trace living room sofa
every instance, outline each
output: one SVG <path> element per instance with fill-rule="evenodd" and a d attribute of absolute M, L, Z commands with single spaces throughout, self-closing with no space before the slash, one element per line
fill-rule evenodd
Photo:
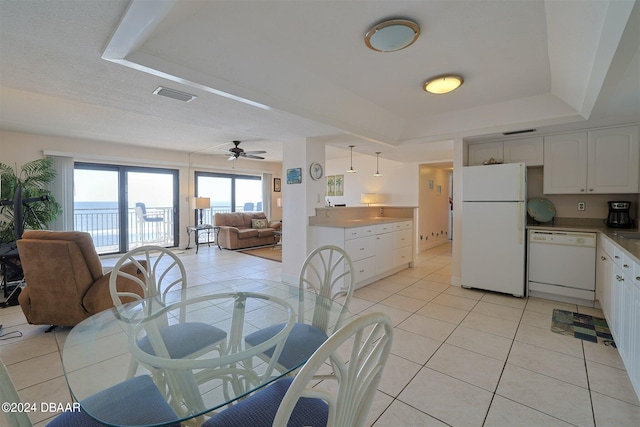
<path fill-rule="evenodd" d="M 279 235 L 274 235 L 274 231 L 281 229 L 281 222 L 270 222 L 266 217 L 265 212 L 233 212 L 231 213 L 215 213 L 213 221 L 215 226 L 219 226 L 218 242 L 221 248 L 232 249 L 241 249 L 251 247 L 269 245 L 279 242 Z"/>

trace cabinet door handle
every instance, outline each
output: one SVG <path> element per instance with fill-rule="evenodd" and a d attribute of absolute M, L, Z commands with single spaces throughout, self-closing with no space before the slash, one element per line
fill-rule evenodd
<path fill-rule="evenodd" d="M 620 257 L 616 255 L 614 257 L 615 259 L 619 259 Z"/>
<path fill-rule="evenodd" d="M 625 268 L 629 268 L 629 265 L 627 264 L 623 264 L 624 269 Z"/>
<path fill-rule="evenodd" d="M 601 255 L 601 260 L 604 261 L 606 261 L 606 257 L 602 256 Z"/>
<path fill-rule="evenodd" d="M 620 276 L 621 275 L 616 275 L 616 279 L 619 281 L 624 281 L 624 277 Z"/>
<path fill-rule="evenodd" d="M 580 189 L 581 192 L 585 192 L 585 189 Z"/>
<path fill-rule="evenodd" d="M 589 189 L 590 193 L 591 192 L 595 190 L 592 188 Z"/>

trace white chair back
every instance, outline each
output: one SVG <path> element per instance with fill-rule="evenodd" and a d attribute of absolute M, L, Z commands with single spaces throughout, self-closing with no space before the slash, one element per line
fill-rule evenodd
<path fill-rule="evenodd" d="M 11 405 L 16 404 L 17 405 L 21 403 L 21 399 L 9 374 L 4 362 L 0 359 L 0 402 Z M 8 427 L 33 427 L 32 423 L 27 414 L 27 411 L 21 410 L 16 406 L 15 410 L 11 410 L 12 408 L 3 408 L 0 421 L 4 415 Z"/>
<path fill-rule="evenodd" d="M 393 325 L 388 316 L 383 313 L 378 312 L 367 314 L 348 323 L 336 332 L 315 352 L 298 373 L 281 402 L 273 422 L 274 426 L 286 426 L 291 414 L 300 397 L 319 398 L 325 401 L 329 407 L 327 427 L 349 426 L 354 427 L 364 426 L 384 368 L 391 349 L 393 338 Z M 337 391 L 333 384 L 325 386 L 325 381 L 316 386 L 315 374 L 326 362 L 330 363 L 334 373 L 329 377 L 337 382 Z M 341 355 L 348 355 L 349 360 L 344 360 Z"/>
<path fill-rule="evenodd" d="M 298 322 L 304 323 L 306 312 L 303 290 L 314 290 L 316 297 L 311 324 L 329 335 L 342 326 L 348 312 L 348 308 L 354 289 L 354 270 L 352 261 L 344 249 L 333 245 L 326 245 L 313 250 L 307 257 L 302 267 L 299 279 L 300 296 L 298 314 Z M 338 300 L 342 307 L 337 319 L 329 319 L 332 304 Z M 331 326 L 332 320 L 336 321 Z"/>

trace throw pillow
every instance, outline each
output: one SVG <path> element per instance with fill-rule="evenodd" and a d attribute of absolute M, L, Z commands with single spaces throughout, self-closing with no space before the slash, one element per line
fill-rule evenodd
<path fill-rule="evenodd" d="M 266 219 L 252 219 L 252 228 L 256 229 L 260 229 L 267 228 L 268 224 Z"/>

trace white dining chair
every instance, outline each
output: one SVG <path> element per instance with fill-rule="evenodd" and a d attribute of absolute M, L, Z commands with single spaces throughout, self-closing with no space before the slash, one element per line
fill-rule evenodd
<path fill-rule="evenodd" d="M 171 394 L 181 398 L 178 406 L 172 405 L 176 411 L 196 417 L 208 411 L 202 397 L 202 391 L 209 389 L 202 385 L 210 381 L 216 382 L 209 388 L 215 388 L 221 385 L 226 401 L 230 401 L 269 381 L 275 368 L 277 357 L 283 349 L 285 341 L 295 322 L 295 309 L 283 299 L 270 295 L 252 292 L 231 292 L 226 293 L 203 295 L 169 305 L 165 310 L 173 310 L 179 307 L 207 305 L 209 314 L 215 317 L 214 307 L 227 314 L 230 307 L 232 312 L 229 329 L 228 350 L 226 354 L 207 357 L 178 359 L 171 357 L 160 332 L 156 315 L 138 323 L 129 339 L 129 348 L 134 358 L 146 366 L 152 366 L 163 371 Z M 245 311 L 252 310 L 257 304 L 279 313 L 279 317 L 285 318 L 284 327 L 276 334 L 257 346 L 246 348 L 243 344 L 243 330 L 245 326 Z M 252 359 L 269 348 L 273 348 L 276 357 L 267 364 L 254 369 Z M 140 346 L 139 334 L 146 334 L 154 350 L 152 354 Z"/>
<path fill-rule="evenodd" d="M 201 427 L 267 427 L 278 426 L 299 427 L 303 426 L 352 427 L 364 426 L 385 365 L 391 350 L 393 338 L 393 324 L 387 315 L 378 312 L 366 314 L 346 324 L 326 340 L 303 366 L 294 378 L 290 377 L 279 380 L 209 419 Z M 334 371 L 331 375 L 317 385 L 316 372 L 328 362 Z"/>
<path fill-rule="evenodd" d="M 47 427 L 107 427 L 107 425 L 97 421 L 84 410 L 83 406 L 99 411 L 110 423 L 122 425 L 165 425 L 169 427 L 179 427 L 181 423 L 171 422 L 178 419 L 177 415 L 168 404 L 159 390 L 148 375 L 134 377 L 87 398 L 78 404 L 79 408 L 72 406 L 73 410 L 64 412 L 48 422 Z M 27 411 L 20 409 L 23 404 L 12 380 L 4 363 L 0 359 L 0 402 L 8 406 L 3 408 L 0 420 L 4 417 L 7 427 L 33 427 Z M 33 412 L 36 412 L 42 408 L 36 407 Z M 15 411 L 11 408 L 15 404 Z M 39 403 L 27 403 L 30 405 Z"/>
<path fill-rule="evenodd" d="M 167 305 L 186 297 L 187 285 L 187 277 L 185 268 L 179 257 L 169 249 L 157 246 L 143 246 L 129 251 L 117 261 L 111 273 L 109 285 L 112 299 L 120 319 L 131 327 L 148 315 L 144 310 L 148 309 L 149 305 L 144 306 L 143 301 L 151 297 L 158 305 Z M 178 323 L 169 324 L 168 315 L 157 319 L 160 324 L 159 332 L 170 358 L 197 357 L 214 350 L 222 355 L 226 350 L 226 331 L 202 322 L 187 322 L 185 310 L 179 310 Z M 154 350 L 147 336 L 142 336 L 137 344 L 142 350 L 150 354 L 154 354 Z M 116 285 L 119 276 L 130 280 L 137 289 L 119 290 Z M 134 276 L 121 268 L 128 263 L 135 265 L 141 273 L 142 278 Z M 138 361 L 132 359 L 128 377 L 135 375 Z M 132 305 L 136 300 L 140 305 Z"/>
<path fill-rule="evenodd" d="M 278 359 L 277 369 L 282 370 L 290 370 L 308 359 L 319 346 L 336 330 L 343 324 L 348 313 L 348 308 L 354 289 L 354 271 L 353 264 L 350 258 L 342 248 L 332 245 L 326 245 L 313 250 L 307 257 L 301 269 L 299 280 L 299 293 L 297 321 L 292 330 Z M 245 340 L 248 345 L 255 346 L 268 339 L 280 330 L 283 325 L 275 325 L 259 330 L 246 336 Z M 315 299 L 310 311 L 307 296 L 309 291 L 315 293 Z M 267 361 L 274 356 L 271 349 L 262 354 Z M 333 307 L 339 303 L 340 307 L 338 316 L 333 319 L 331 315 L 337 311 Z"/>

